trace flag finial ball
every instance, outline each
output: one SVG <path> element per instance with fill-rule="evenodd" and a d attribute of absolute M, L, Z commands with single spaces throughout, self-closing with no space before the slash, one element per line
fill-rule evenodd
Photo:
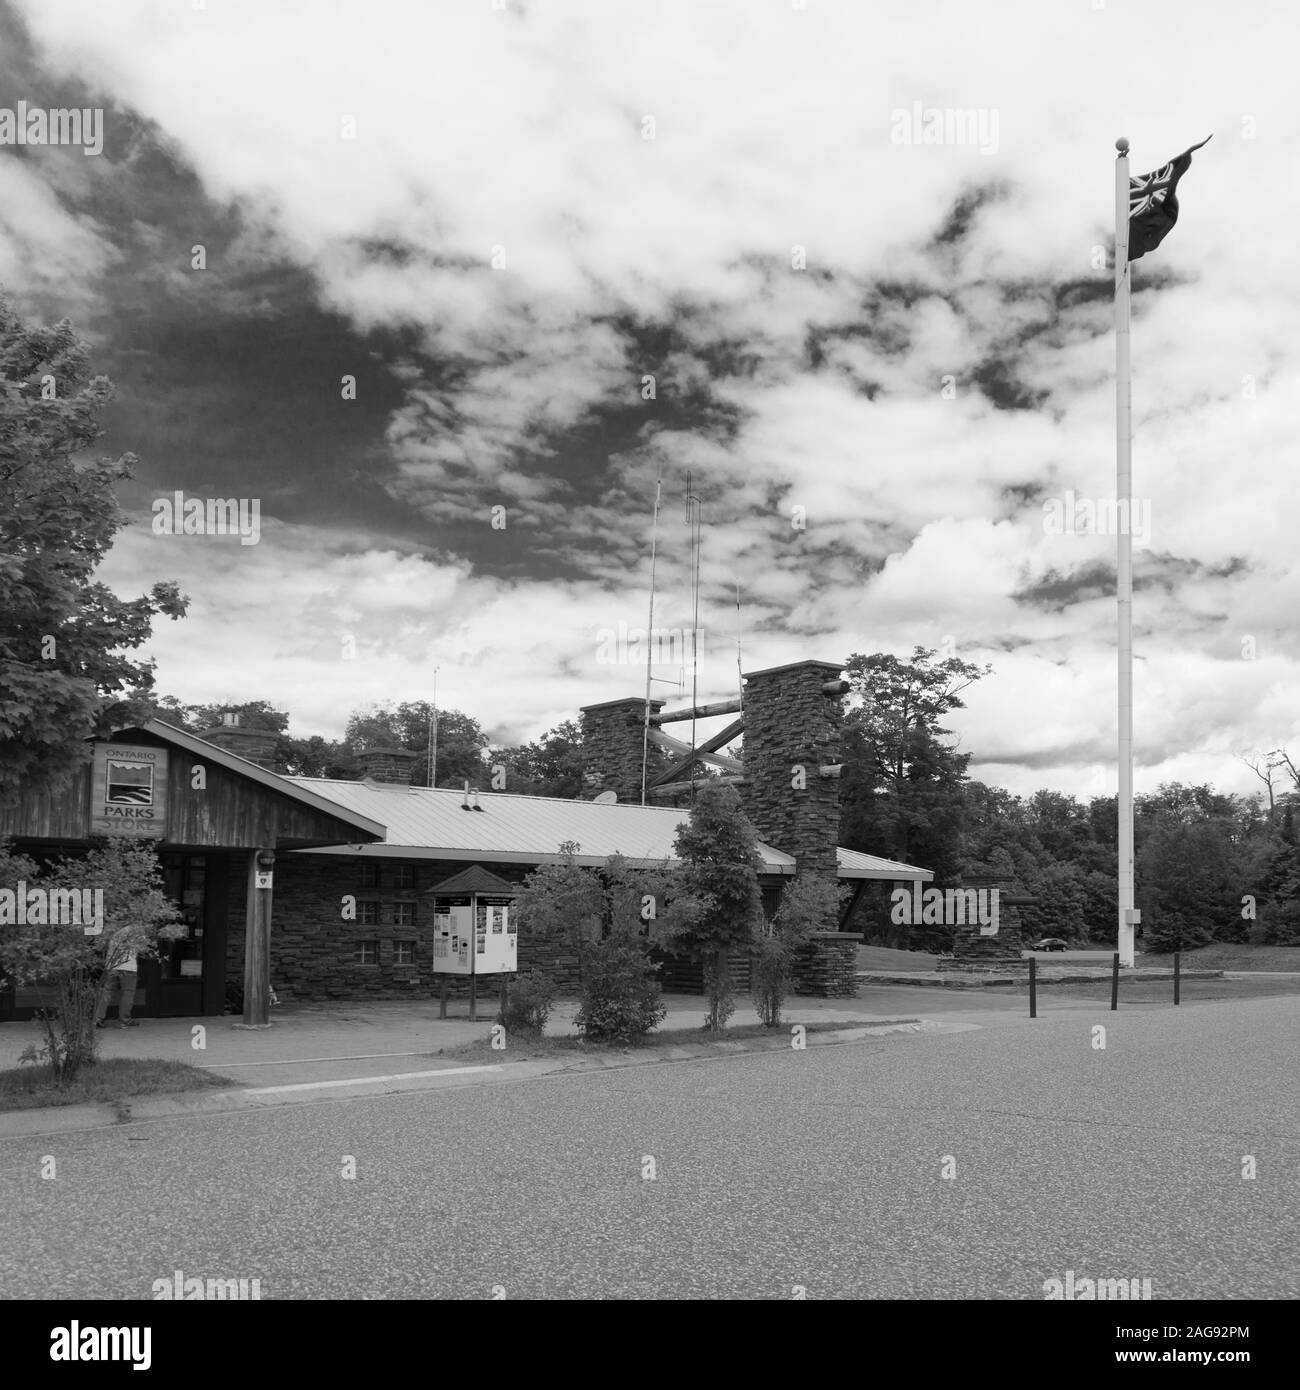
<path fill-rule="evenodd" d="M 1120 154 L 1124 155 L 1129 152 L 1130 144 L 1129 140 L 1125 137 L 1120 136 L 1115 143 L 1115 147 Z"/>

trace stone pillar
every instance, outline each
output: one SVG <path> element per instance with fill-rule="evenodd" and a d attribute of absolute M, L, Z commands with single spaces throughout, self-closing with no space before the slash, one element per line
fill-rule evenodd
<path fill-rule="evenodd" d="M 1023 940 L 1021 909 L 1035 904 L 1038 899 L 1013 891 L 1009 880 L 996 874 L 962 874 L 961 886 L 963 891 L 973 889 L 979 892 L 998 891 L 997 933 L 983 936 L 979 923 L 955 926 L 952 958 L 940 958 L 937 968 L 942 972 L 954 971 L 1006 973 L 1028 970 L 1028 962 L 1022 958 Z"/>
<path fill-rule="evenodd" d="M 381 783 L 409 785 L 413 765 L 419 755 L 409 750 L 395 747 L 377 747 L 361 751 L 356 756 L 363 777 Z"/>
<path fill-rule="evenodd" d="M 863 939 L 863 933 L 828 931 L 813 934 L 797 956 L 793 968 L 793 992 L 799 995 L 838 998 L 854 997 L 858 994 L 857 963 L 857 950 Z"/>
<path fill-rule="evenodd" d="M 849 687 L 840 678 L 841 664 L 810 660 L 744 675 L 743 707 L 745 784 L 741 787 L 745 810 L 762 840 L 795 857 L 798 873 L 820 874 L 837 883 L 837 850 L 840 823 L 839 776 L 844 691 Z"/>
<path fill-rule="evenodd" d="M 584 768 L 584 797 L 593 798 L 605 791 L 614 791 L 620 802 L 639 805 L 641 800 L 645 705 L 644 698 L 630 697 L 581 707 Z M 651 742 L 646 761 L 647 781 L 668 765 L 666 754 Z M 665 700 L 650 699 L 651 712 L 656 714 L 663 708 Z"/>
<path fill-rule="evenodd" d="M 840 826 L 839 779 L 844 692 L 850 687 L 841 678 L 841 664 L 810 660 L 743 675 L 744 781 L 741 788 L 745 812 L 763 841 L 795 857 L 798 876 L 817 875 L 838 886 L 837 850 Z M 795 960 L 793 986 L 796 993 L 824 997 L 851 997 L 857 993 L 856 955 L 861 933 L 838 933 L 836 919 L 812 935 Z"/>

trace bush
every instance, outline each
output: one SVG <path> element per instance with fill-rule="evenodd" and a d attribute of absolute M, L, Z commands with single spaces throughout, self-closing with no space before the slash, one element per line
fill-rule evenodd
<path fill-rule="evenodd" d="M 580 1006 L 575 1017 L 575 1025 L 587 1041 L 606 1042 L 629 1042 L 645 1036 L 664 1019 L 667 1011 L 661 1000 L 661 990 L 656 977 L 659 967 L 650 961 L 646 949 L 637 938 L 617 931 L 589 948 Z"/>
<path fill-rule="evenodd" d="M 780 1024 L 782 1006 L 791 986 L 794 951 L 794 944 L 779 934 L 774 933 L 756 938 L 752 950 L 751 996 L 760 1021 L 765 1027 L 773 1028 Z"/>
<path fill-rule="evenodd" d="M 1292 901 L 1266 905 L 1262 915 L 1263 919 L 1263 940 L 1266 944 L 1287 946 L 1300 945 L 1300 903 Z"/>
<path fill-rule="evenodd" d="M 811 932 L 835 928 L 844 891 L 840 886 L 820 877 L 800 875 L 785 887 L 772 921 L 759 925 L 751 942 L 752 963 L 751 996 L 761 1022 L 770 1029 L 780 1025 L 783 1002 L 792 988 L 795 964 Z"/>
<path fill-rule="evenodd" d="M 555 981 L 545 972 L 534 969 L 517 975 L 508 982 L 505 1005 L 499 1013 L 498 1020 L 509 1032 L 543 1035 L 552 1008 L 555 992 Z"/>
<path fill-rule="evenodd" d="M 43 920 L 8 926 L 0 935 L 0 976 L 19 984 L 39 985 L 52 1002 L 36 1014 L 44 1038 L 24 1051 L 22 1060 L 49 1064 L 60 1085 L 74 1081 L 80 1068 L 94 1063 L 96 1054 L 94 1015 L 110 954 L 116 960 L 124 949 L 149 958 L 157 955 L 159 936 L 169 938 L 181 930 L 179 911 L 164 894 L 161 868 L 151 843 L 110 836 L 79 857 L 66 857 L 42 867 L 0 845 L 0 885 L 22 880 L 45 890 L 90 891 L 99 894 L 103 920 L 98 931 L 86 931 L 82 925 Z"/>

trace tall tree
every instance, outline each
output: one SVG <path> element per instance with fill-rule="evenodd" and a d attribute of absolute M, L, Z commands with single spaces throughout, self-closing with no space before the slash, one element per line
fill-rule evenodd
<path fill-rule="evenodd" d="M 90 754 L 86 739 L 147 718 L 155 663 L 131 660 L 127 655 L 148 640 L 154 616 L 183 617 L 187 604 L 174 582 L 159 582 L 139 599 L 123 600 L 92 576 L 126 519 L 114 494 L 117 482 L 130 476 L 135 456 L 89 461 L 85 453 L 103 433 L 97 421 L 114 393 L 106 376 L 89 377 L 88 351 L 66 319 L 48 329 L 25 323 L 7 299 L 0 298 L 0 798 L 11 800 L 26 788 L 61 786 Z"/>
<path fill-rule="evenodd" d="M 941 878 L 956 872 L 969 754 L 960 754 L 947 741 L 952 733 L 940 723 L 951 710 L 965 708 L 960 693 L 992 670 L 953 657 L 936 661 L 937 651 L 917 646 L 908 662 L 884 653 L 851 656 L 846 667 L 853 694 L 861 702 L 847 714 L 845 732 L 846 767 L 842 795 L 842 838 L 846 845 L 933 868 Z"/>
<path fill-rule="evenodd" d="M 1137 883 L 1143 911 L 1143 937 L 1145 949 L 1158 952 L 1193 948 L 1215 940 L 1235 941 L 1245 939 L 1245 923 L 1240 915 L 1240 891 L 1228 842 L 1220 824 L 1206 819 L 1183 821 L 1175 812 L 1168 812 L 1152 827 L 1138 857 Z"/>
<path fill-rule="evenodd" d="M 709 783 L 698 788 L 689 819 L 678 827 L 675 838 L 675 853 L 680 862 L 673 886 L 674 896 L 664 920 L 670 944 L 684 950 L 703 965 L 709 1008 L 706 1024 L 714 1033 L 719 1032 L 734 1009 L 730 985 L 729 958 L 732 949 L 747 944 L 762 925 L 763 916 L 758 874 L 761 865 L 754 828 L 744 815 L 738 793 L 732 785 Z"/>
<path fill-rule="evenodd" d="M 583 749 L 581 728 L 577 721 L 569 720 L 546 732 L 536 742 L 499 749 L 491 755 L 493 762 L 502 764 L 506 771 L 506 790 L 513 793 L 568 799 L 577 799 L 583 791 Z"/>
<path fill-rule="evenodd" d="M 345 728 L 344 742 L 355 752 L 367 747 L 387 745 L 406 749 L 422 755 L 413 768 L 412 786 L 428 786 L 427 762 L 434 705 L 422 700 L 394 705 L 389 702 L 354 711 Z M 490 773 L 485 754 L 489 742 L 476 720 L 457 709 L 437 709 L 435 785 L 443 787 L 460 786 L 466 779 L 476 786 L 485 784 Z"/>

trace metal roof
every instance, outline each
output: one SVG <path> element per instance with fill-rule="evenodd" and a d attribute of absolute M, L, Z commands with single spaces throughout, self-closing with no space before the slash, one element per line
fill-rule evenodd
<path fill-rule="evenodd" d="M 415 788 L 399 784 L 289 777 L 282 779 L 310 789 L 319 796 L 387 827 L 386 839 L 375 844 L 293 851 L 302 854 L 351 852 L 361 856 L 535 864 L 564 862 L 560 844 L 575 841 L 580 847 L 574 862 L 595 866 L 617 853 L 635 865 L 647 866 L 675 859 L 674 842 L 677 827 L 689 819 L 689 810 L 477 792 L 479 811 L 465 810 L 463 790 Z M 839 849 L 840 878 L 932 878 L 931 872 L 843 849 Z M 765 873 L 792 877 L 797 866 L 794 857 L 760 841 L 758 847 Z"/>
<path fill-rule="evenodd" d="M 272 771 L 175 726 L 158 719 L 149 719 L 137 727 L 209 761 L 250 779 L 268 789 L 288 797 L 317 811 L 351 823 L 360 833 L 383 836 L 384 826 L 337 799 L 322 797 L 312 779 L 291 778 Z M 350 813 L 340 816 L 340 807 L 348 809 Z"/>
<path fill-rule="evenodd" d="M 933 871 L 842 847 L 837 847 L 838 877 L 842 879 L 875 879 L 895 881 L 902 879 L 928 881 L 934 878 Z"/>

